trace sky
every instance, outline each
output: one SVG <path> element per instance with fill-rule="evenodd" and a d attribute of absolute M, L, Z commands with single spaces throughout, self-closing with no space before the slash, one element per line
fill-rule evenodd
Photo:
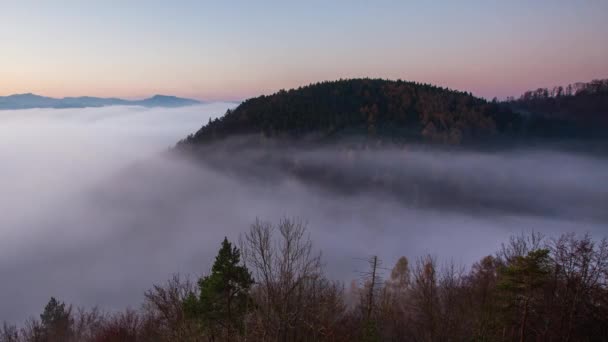
<path fill-rule="evenodd" d="M 87 95 L 138 98 L 160 93 L 209 100 L 238 100 L 319 81 L 355 77 L 377 77 L 425 82 L 468 91 L 487 98 L 517 95 L 528 89 L 608 77 L 608 1 L 599 0 L 579 1 L 391 1 L 387 0 L 369 1 L 153 1 L 3 0 L 0 12 L 0 95 L 31 92 L 54 97 Z"/>

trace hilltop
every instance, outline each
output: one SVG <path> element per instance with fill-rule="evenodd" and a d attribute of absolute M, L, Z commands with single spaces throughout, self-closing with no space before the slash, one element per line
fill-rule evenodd
<path fill-rule="evenodd" d="M 543 88 L 527 92 L 517 99 L 510 98 L 505 101 L 488 100 L 474 96 L 470 93 L 421 83 L 378 79 L 350 79 L 317 83 L 291 90 L 283 90 L 271 95 L 264 95 L 246 100 L 233 110 L 229 110 L 221 117 L 210 121 L 196 132 L 178 143 L 178 147 L 190 147 L 245 135 L 259 137 L 263 140 L 285 140 L 313 142 L 340 141 L 354 137 L 377 143 L 428 143 L 446 145 L 490 146 L 497 143 L 508 145 L 558 143 L 599 142 L 602 147 L 608 140 L 608 80 L 598 80 L 548 90 Z"/>
<path fill-rule="evenodd" d="M 261 96 L 247 100 L 220 118 L 212 120 L 198 131 L 182 141 L 180 145 L 205 143 L 233 136 L 257 134 L 273 138 L 300 138 L 313 136 L 317 139 L 335 139 L 347 136 L 363 136 L 382 140 L 403 141 L 425 141 L 454 144 L 471 142 L 508 135 L 518 130 L 521 123 L 520 117 L 503 104 L 492 103 L 468 93 L 420 83 L 377 79 L 351 79 L 318 83 L 286 91 L 282 90 L 269 96 Z"/>

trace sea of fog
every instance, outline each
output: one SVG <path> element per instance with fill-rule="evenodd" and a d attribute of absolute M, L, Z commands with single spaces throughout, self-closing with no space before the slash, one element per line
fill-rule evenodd
<path fill-rule="evenodd" d="M 197 275 L 207 272 L 224 235 L 235 242 L 256 218 L 273 222 L 288 216 L 307 221 L 311 238 L 322 255 L 329 278 L 348 282 L 365 269 L 364 258 L 377 254 L 388 269 L 402 255 L 413 258 L 430 252 L 442 262 L 451 261 L 466 266 L 488 254 L 494 253 L 511 235 L 536 231 L 553 237 L 565 232 L 590 233 L 596 238 L 608 237 L 608 161 L 596 157 L 543 149 L 496 152 L 449 152 L 426 149 L 371 151 L 363 153 L 356 168 L 340 162 L 344 151 L 330 150 L 308 151 L 301 159 L 322 168 L 337 168 L 348 177 L 368 176 L 379 170 L 399 170 L 403 175 L 396 183 L 418 182 L 431 175 L 445 183 L 446 188 L 459 190 L 461 200 L 495 204 L 492 210 L 466 203 L 441 207 L 408 205 L 396 198 L 363 191 L 352 193 L 325 191 L 284 175 L 271 183 L 178 158 L 167 157 L 167 148 L 235 104 L 214 103 L 200 106 L 171 109 L 124 107 L 0 111 L 0 320 L 15 322 L 39 314 L 51 295 L 78 306 L 116 310 L 140 305 L 145 290 L 177 273 Z M 223 159 L 239 159 L 232 168 L 247 168 L 246 155 L 227 155 Z M 434 196 L 443 197 L 440 186 Z"/>

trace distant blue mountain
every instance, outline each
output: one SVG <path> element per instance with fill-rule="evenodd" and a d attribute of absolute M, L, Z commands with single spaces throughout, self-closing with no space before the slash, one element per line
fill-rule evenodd
<path fill-rule="evenodd" d="M 17 109 L 44 108 L 80 108 L 125 105 L 149 107 L 179 107 L 200 104 L 202 103 L 196 100 L 164 95 L 156 95 L 152 97 L 141 100 L 126 100 L 117 98 L 79 97 L 51 98 L 29 93 L 25 94 L 17 94 L 4 97 L 0 96 L 0 110 Z"/>
<path fill-rule="evenodd" d="M 200 101 L 172 96 L 162 95 L 156 95 L 152 97 L 142 100 L 137 101 L 133 101 L 132 104 L 137 105 L 148 107 L 177 107 L 193 105 L 200 104 Z"/>

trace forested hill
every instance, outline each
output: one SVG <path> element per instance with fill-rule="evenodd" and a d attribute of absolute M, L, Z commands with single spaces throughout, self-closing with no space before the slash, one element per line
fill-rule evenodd
<path fill-rule="evenodd" d="M 509 104 L 514 108 L 518 110 L 555 117 L 577 119 L 583 119 L 591 117 L 596 117 L 603 120 L 608 120 L 608 79 L 596 80 L 585 83 L 580 82 L 563 86 L 556 86 L 551 89 L 547 88 L 540 88 L 526 92 L 517 99 L 512 98 L 508 100 Z"/>
<path fill-rule="evenodd" d="M 296 138 L 313 136 L 319 139 L 329 139 L 355 135 L 393 140 L 424 141 L 453 144 L 477 141 L 516 131 L 521 123 L 520 117 L 503 104 L 493 103 L 473 96 L 469 93 L 451 90 L 431 85 L 411 82 L 376 79 L 351 79 L 318 83 L 287 91 L 283 90 L 272 95 L 253 98 L 245 101 L 233 110 L 229 110 L 223 117 L 211 121 L 194 134 L 181 141 L 180 145 L 196 144 L 219 140 L 227 137 L 248 134 L 257 134 L 265 137 Z"/>
<path fill-rule="evenodd" d="M 584 83 L 580 82 L 564 86 L 557 86 L 550 89 L 546 88 L 540 88 L 526 92 L 517 99 L 509 98 L 506 102 L 512 110 L 522 115 L 528 121 L 527 128 L 528 134 L 537 136 L 565 138 L 608 138 L 608 78 Z"/>

